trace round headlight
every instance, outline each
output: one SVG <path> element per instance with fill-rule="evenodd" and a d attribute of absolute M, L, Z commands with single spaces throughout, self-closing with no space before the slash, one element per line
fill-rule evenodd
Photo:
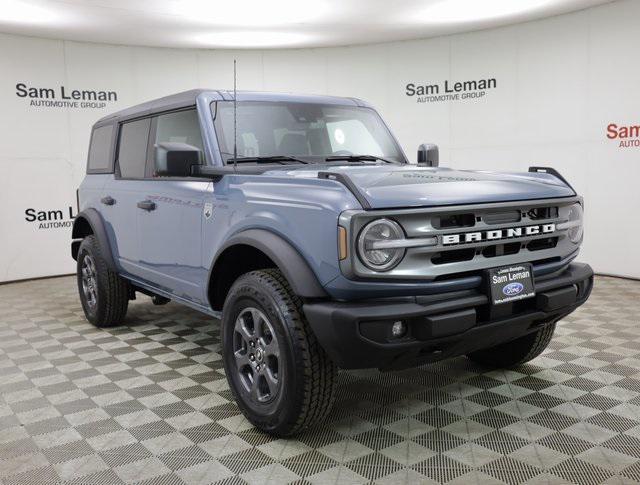
<path fill-rule="evenodd" d="M 358 238 L 358 252 L 361 260 L 367 267 L 376 271 L 388 271 L 397 265 L 403 257 L 406 249 L 402 247 L 394 247 L 393 241 L 404 239 L 404 232 L 399 224 L 389 219 L 377 219 L 366 225 L 362 230 Z"/>
<path fill-rule="evenodd" d="M 579 204 L 575 204 L 570 207 L 568 215 L 568 224 L 567 224 L 569 228 L 567 233 L 569 238 L 572 243 L 576 244 L 580 243 L 583 237 L 583 207 Z"/>

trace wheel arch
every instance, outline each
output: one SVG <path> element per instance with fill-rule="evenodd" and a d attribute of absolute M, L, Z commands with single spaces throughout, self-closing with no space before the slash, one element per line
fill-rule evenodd
<path fill-rule="evenodd" d="M 97 210 L 91 208 L 81 212 L 75 217 L 72 230 L 71 254 L 74 260 L 77 260 L 78 252 L 82 239 L 90 235 L 94 235 L 98 241 L 100 246 L 102 255 L 110 270 L 116 271 L 116 267 L 104 222 Z"/>
<path fill-rule="evenodd" d="M 328 296 L 307 262 L 297 249 L 282 237 L 270 231 L 263 229 L 249 229 L 232 236 L 221 248 L 216 255 L 209 273 L 207 296 L 212 309 L 221 310 L 226 296 L 234 281 L 241 275 L 249 271 L 273 267 L 279 269 L 287 280 L 295 294 L 304 298 L 322 298 Z"/>

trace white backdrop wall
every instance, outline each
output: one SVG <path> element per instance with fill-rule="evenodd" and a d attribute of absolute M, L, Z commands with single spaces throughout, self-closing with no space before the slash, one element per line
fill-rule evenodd
<path fill-rule="evenodd" d="M 93 44 L 0 35 L 0 281 L 70 273 L 75 269 L 69 254 L 70 226 L 69 207 L 75 207 L 75 189 L 83 177 L 91 123 L 107 113 L 152 98 L 195 87 L 226 88 L 232 87 L 232 61 L 238 59 L 239 88 L 355 96 L 371 101 L 389 123 L 412 161 L 420 142 L 439 143 L 442 164 L 459 168 L 522 171 L 532 164 L 554 166 L 570 180 L 586 200 L 586 238 L 581 258 L 600 272 L 640 278 L 638 211 L 640 207 L 640 142 L 638 138 L 612 139 L 607 127 L 640 125 L 640 63 L 636 62 L 640 35 L 640 1 L 626 0 L 567 15 L 492 30 L 424 40 L 358 47 L 265 51 L 179 50 Z M 105 107 L 69 107 L 35 106 L 31 98 L 17 96 L 30 87 L 51 88 L 59 102 L 62 85 L 68 97 L 72 90 L 115 91 L 118 100 L 105 102 Z M 444 82 L 495 79 L 496 88 L 486 89 L 481 98 L 422 102 L 406 93 L 406 84 L 439 85 L 439 95 L 444 94 Z"/>

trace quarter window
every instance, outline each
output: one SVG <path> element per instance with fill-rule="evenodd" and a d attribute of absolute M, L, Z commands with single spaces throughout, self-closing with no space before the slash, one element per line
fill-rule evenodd
<path fill-rule="evenodd" d="M 94 129 L 92 134 L 88 158 L 88 166 L 87 171 L 97 173 L 112 171 L 111 157 L 112 153 L 112 140 L 114 125 L 107 125 Z"/>
<path fill-rule="evenodd" d="M 124 178 L 144 178 L 147 155 L 147 151 L 150 123 L 150 118 L 126 123 L 121 126 L 120 133 L 118 163 L 120 171 L 120 176 Z"/>

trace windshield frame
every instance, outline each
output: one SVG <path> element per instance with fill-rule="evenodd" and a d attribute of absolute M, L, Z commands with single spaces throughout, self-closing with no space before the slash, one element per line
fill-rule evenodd
<path fill-rule="evenodd" d="M 381 127 L 388 137 L 391 144 L 396 151 L 399 159 L 393 163 L 403 164 L 410 164 L 399 142 L 384 120 L 374 108 L 357 104 L 337 104 L 303 101 L 303 102 L 284 100 L 238 100 L 237 104 L 239 108 L 242 103 L 277 105 L 280 104 L 315 104 L 320 106 L 352 108 L 359 110 L 370 110 L 379 122 Z M 233 154 L 222 149 L 226 146 L 226 140 L 224 140 L 224 135 L 219 128 L 222 125 L 216 120 L 219 112 L 219 104 L 223 103 L 233 106 L 234 100 L 217 100 L 212 103 L 211 110 L 214 131 L 214 135 L 220 159 L 223 166 L 233 165 Z M 302 155 L 278 154 L 284 156 L 289 156 L 304 159 L 306 163 L 300 163 L 299 166 L 320 165 L 347 165 L 355 163 L 346 159 L 344 161 L 330 160 L 325 160 L 332 154 L 322 155 Z M 362 164 L 375 165 L 388 162 L 379 162 L 365 161 L 357 163 Z M 365 153 L 360 154 L 353 154 L 367 156 L 372 154 Z M 291 163 L 287 166 L 293 166 L 298 164 Z M 238 161 L 243 157 L 238 156 Z M 273 164 L 279 164 L 274 161 Z"/>

